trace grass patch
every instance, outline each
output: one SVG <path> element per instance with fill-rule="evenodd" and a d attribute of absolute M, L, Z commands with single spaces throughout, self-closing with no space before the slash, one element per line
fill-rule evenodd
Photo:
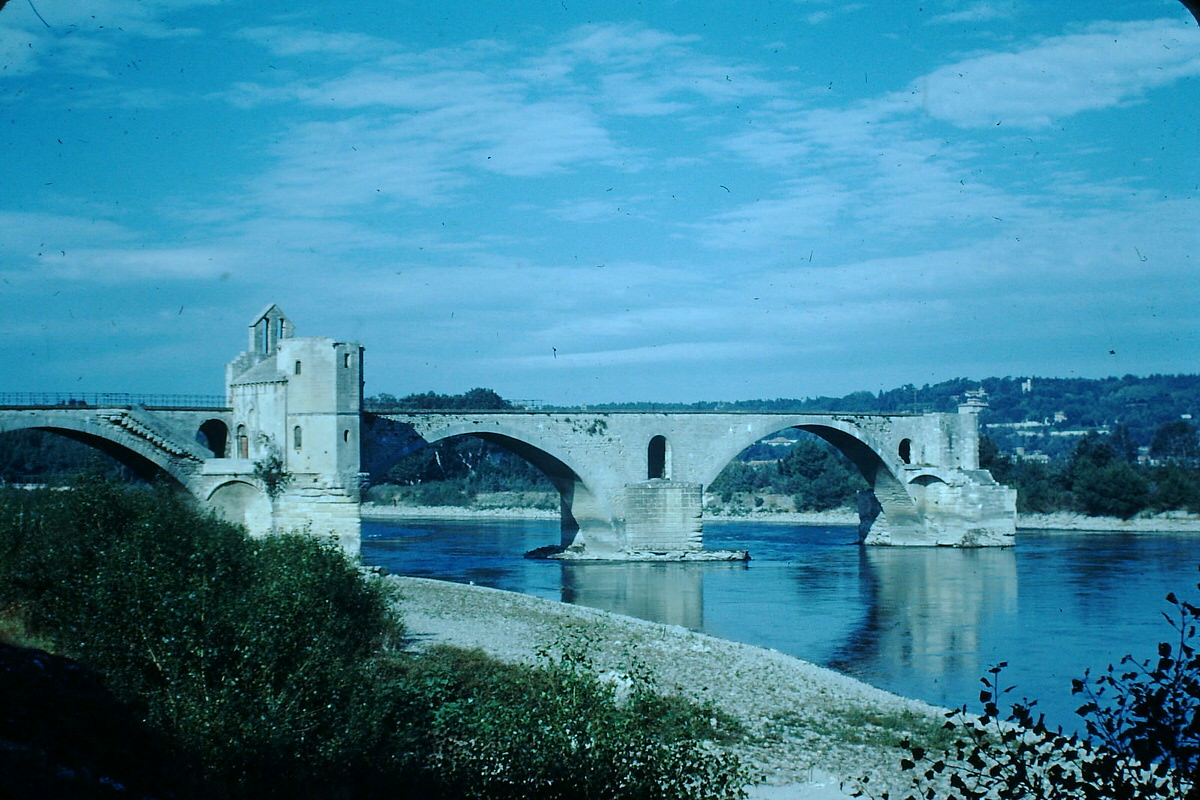
<path fill-rule="evenodd" d="M 812 713 L 793 711 L 781 711 L 770 716 L 771 725 L 796 734 L 815 735 L 849 745 L 865 746 L 877 748 L 897 747 L 904 741 L 910 741 L 932 749 L 948 747 L 954 740 L 953 732 L 946 730 L 943 718 L 909 710 L 883 711 L 858 706 L 832 712 Z"/>

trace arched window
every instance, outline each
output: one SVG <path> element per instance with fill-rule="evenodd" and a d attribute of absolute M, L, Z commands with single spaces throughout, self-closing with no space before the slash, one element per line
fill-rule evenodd
<path fill-rule="evenodd" d="M 200 425 L 196 438 L 212 451 L 215 458 L 225 458 L 228 438 L 228 428 L 223 421 L 216 419 L 209 419 Z"/>
<path fill-rule="evenodd" d="M 296 360 L 294 366 L 294 375 L 301 375 L 302 369 L 302 365 L 300 360 Z"/>
<path fill-rule="evenodd" d="M 243 423 L 237 426 L 237 444 L 238 458 L 246 459 L 249 458 L 249 438 L 246 431 L 246 427 Z"/>
<path fill-rule="evenodd" d="M 647 474 L 649 479 L 670 479 L 669 448 L 666 438 L 661 435 L 656 435 L 650 440 L 647 451 Z"/>
<path fill-rule="evenodd" d="M 902 462 L 906 464 L 911 463 L 911 449 L 912 443 L 910 439 L 905 438 L 899 443 L 898 454 Z"/>
<path fill-rule="evenodd" d="M 351 353 L 345 353 L 343 357 L 343 366 L 348 369 L 351 365 Z"/>
<path fill-rule="evenodd" d="M 343 441 L 348 443 L 350 439 L 350 430 L 346 428 L 343 432 Z"/>
<path fill-rule="evenodd" d="M 301 426 L 296 425 L 293 429 L 293 445 L 295 450 L 299 451 L 302 447 L 302 431 Z"/>

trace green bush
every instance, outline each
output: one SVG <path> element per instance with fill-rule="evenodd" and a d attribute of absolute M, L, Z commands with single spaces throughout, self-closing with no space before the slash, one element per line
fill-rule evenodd
<path fill-rule="evenodd" d="M 437 648 L 423 655 L 403 652 L 386 581 L 367 577 L 332 541 L 303 533 L 251 539 L 241 529 L 195 511 L 183 498 L 164 489 L 89 481 L 64 491 L 0 491 L 0 619 L 5 630 L 21 632 L 87 664 L 104 676 L 105 686 L 162 737 L 206 798 L 437 796 L 489 797 L 728 798 L 741 796 L 745 775 L 735 760 L 707 742 L 729 727 L 708 709 L 651 694 L 643 685 L 624 698 L 577 659 L 552 661 L 538 668 L 504 665 L 477 654 Z"/>
<path fill-rule="evenodd" d="M 139 704 L 148 723 L 168 733 L 199 771 L 217 784 L 262 790 L 338 772 L 352 724 L 357 725 L 372 657 L 396 643 L 400 633 L 381 583 L 366 581 L 331 540 L 297 534 L 251 540 L 241 529 L 195 512 L 183 499 L 164 489 L 131 490 L 119 485 L 93 482 L 68 491 L 35 493 L 7 492 L 0 503 L 0 606 L 20 616 L 29 632 L 53 641 L 59 651 L 99 670 L 116 696 Z"/>
<path fill-rule="evenodd" d="M 600 680 L 586 662 L 563 658 L 534 668 L 502 664 L 474 651 L 438 647 L 406 664 L 404 680 L 423 704 L 413 715 L 420 733 L 421 769 L 408 786 L 415 796 L 482 798 L 743 798 L 747 775 L 736 760 L 703 740 L 718 737 L 728 718 L 681 700 L 661 697 L 636 681 L 625 698 L 614 683 Z"/>

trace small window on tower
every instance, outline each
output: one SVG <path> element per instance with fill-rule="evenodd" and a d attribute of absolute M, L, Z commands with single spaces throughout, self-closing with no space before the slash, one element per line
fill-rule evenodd
<path fill-rule="evenodd" d="M 300 375 L 302 371 L 302 365 L 300 360 L 295 361 L 294 370 L 294 375 Z"/>
<path fill-rule="evenodd" d="M 343 359 L 343 366 L 348 369 L 351 365 L 351 357 L 350 353 L 345 353 Z"/>
<path fill-rule="evenodd" d="M 293 443 L 294 449 L 298 451 L 301 450 L 302 444 L 302 430 L 300 426 L 295 426 L 293 430 Z"/>

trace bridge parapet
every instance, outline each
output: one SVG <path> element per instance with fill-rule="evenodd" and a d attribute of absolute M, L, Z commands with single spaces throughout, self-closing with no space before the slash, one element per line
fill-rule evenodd
<path fill-rule="evenodd" d="M 45 408 L 7 409 L 0 412 L 0 432 L 24 429 L 34 429 L 55 432 L 91 445 L 110 454 L 147 480 L 165 475 L 186 488 L 211 453 L 195 440 L 195 427 L 188 429 L 189 420 L 209 418 L 210 412 L 175 412 L 175 419 L 168 412 L 158 412 L 136 407 L 104 407 L 88 408 L 57 407 Z"/>
<path fill-rule="evenodd" d="M 138 406 L 168 409 L 220 409 L 226 405 L 224 396 L 201 394 L 149 394 L 105 392 L 99 393 L 64 393 L 10 392 L 0 394 L 0 408 L 37 408 L 130 407 Z"/>

